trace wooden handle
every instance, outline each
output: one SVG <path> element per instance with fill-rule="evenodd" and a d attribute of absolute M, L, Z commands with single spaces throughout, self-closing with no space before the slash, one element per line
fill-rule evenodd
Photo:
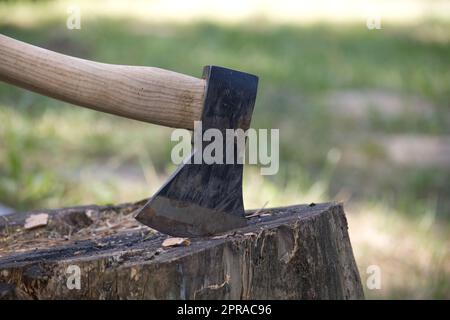
<path fill-rule="evenodd" d="M 169 127 L 193 129 L 193 122 L 201 118 L 205 88 L 205 80 L 157 68 L 149 67 L 114 65 L 95 62 L 64 55 L 21 42 L 0 34 L 0 80 L 52 97 L 96 110 Z"/>

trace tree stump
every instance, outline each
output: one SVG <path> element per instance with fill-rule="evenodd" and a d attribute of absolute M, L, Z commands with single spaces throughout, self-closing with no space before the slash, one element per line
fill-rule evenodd
<path fill-rule="evenodd" d="M 48 226 L 30 230 L 23 229 L 25 218 L 35 213 L 26 213 L 10 216 L 0 224 L 0 298 L 9 299 L 364 299 L 363 292 L 347 229 L 347 223 L 342 205 L 334 203 L 296 206 L 268 209 L 258 212 L 247 212 L 248 226 L 223 235 L 179 241 L 180 246 L 163 246 L 163 241 L 170 237 L 134 222 L 131 213 L 143 203 L 114 206 L 90 206 L 38 212 L 49 214 Z"/>

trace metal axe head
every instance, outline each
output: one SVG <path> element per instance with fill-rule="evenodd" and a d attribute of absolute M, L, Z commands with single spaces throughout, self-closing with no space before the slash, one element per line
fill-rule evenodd
<path fill-rule="evenodd" d="M 177 169 L 168 180 L 144 206 L 135 216 L 138 221 L 157 230 L 170 235 L 191 237 L 213 235 L 246 225 L 242 194 L 242 176 L 243 164 L 237 162 L 238 152 L 233 152 L 234 162 L 226 161 L 227 148 L 224 144 L 222 164 L 218 163 L 208 164 L 204 163 L 196 164 L 191 160 L 207 146 L 203 141 L 202 147 L 193 150 L 192 154 Z M 206 66 L 203 75 L 207 86 L 202 115 L 202 133 L 208 129 L 212 128 L 220 130 L 224 138 L 226 129 L 241 129 L 245 130 L 249 128 L 257 91 L 258 78 L 253 75 L 215 66 Z"/>

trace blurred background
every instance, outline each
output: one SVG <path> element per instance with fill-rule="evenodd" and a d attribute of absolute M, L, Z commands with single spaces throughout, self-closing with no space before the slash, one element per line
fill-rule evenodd
<path fill-rule="evenodd" d="M 280 128 L 280 172 L 274 176 L 259 176 L 259 167 L 249 166 L 245 169 L 244 196 L 246 209 L 315 202 L 343 201 L 348 216 L 350 236 L 367 298 L 450 298 L 450 1 L 285 1 L 281 0 L 243 1 L 0 1 L 0 33 L 46 48 L 79 57 L 109 63 L 160 67 L 200 77 L 203 65 L 213 64 L 254 73 L 261 78 L 252 126 L 256 128 Z M 174 168 L 170 161 L 170 129 L 129 120 L 73 106 L 0 83 L 0 212 L 90 204 L 104 204 L 136 201 L 150 196 Z M 365 285 L 372 265 L 379 266 L 381 273 L 381 288 L 371 290 Z M 79 9 L 82 29 L 67 29 L 67 20 Z"/>

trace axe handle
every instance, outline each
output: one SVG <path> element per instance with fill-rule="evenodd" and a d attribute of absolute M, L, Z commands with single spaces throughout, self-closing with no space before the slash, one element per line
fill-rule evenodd
<path fill-rule="evenodd" d="M 201 118 L 205 88 L 205 80 L 157 68 L 149 67 L 114 65 L 95 62 L 77 58 L 61 54 L 21 42 L 0 34 L 0 80 L 58 99 L 89 108 L 108 113 L 165 126 L 179 128 L 193 129 L 193 122 Z"/>

